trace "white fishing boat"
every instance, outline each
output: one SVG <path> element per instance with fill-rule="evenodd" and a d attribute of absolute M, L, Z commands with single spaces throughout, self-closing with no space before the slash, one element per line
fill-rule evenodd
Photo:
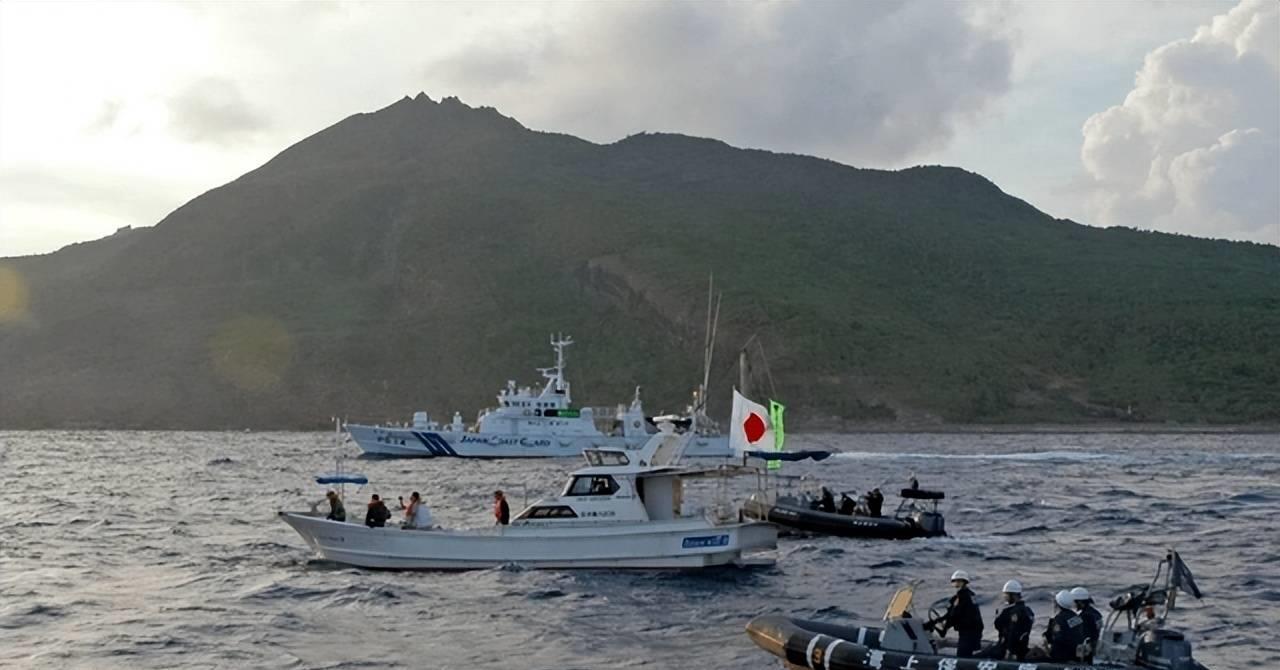
<path fill-rule="evenodd" d="M 639 449 L 656 430 L 655 422 L 646 418 L 637 388 L 631 403 L 611 409 L 573 406 L 570 384 L 565 375 L 565 349 L 573 343 L 572 338 L 554 337 L 551 342 L 556 357 L 554 367 L 538 369 L 546 381 L 541 389 L 520 387 L 512 380 L 497 394 L 497 405 L 480 413 L 474 426 L 465 425 L 460 413 L 455 412 L 450 423 L 442 425 L 430 419 L 426 411 L 415 412 L 412 423 L 406 426 L 347 424 L 346 431 L 364 453 L 383 456 L 494 458 L 576 457 L 586 449 Z M 729 457 L 728 439 L 712 429 L 713 424 L 694 420 L 690 429 L 692 438 L 685 456 L 724 458 Z"/>
<path fill-rule="evenodd" d="M 695 568 L 754 562 L 747 554 L 776 547 L 777 528 L 764 522 L 742 521 L 727 500 L 708 509 L 690 509 L 683 501 L 684 482 L 692 477 L 727 477 L 743 471 L 733 465 L 701 470 L 675 466 L 693 439 L 692 433 L 676 433 L 672 425 L 665 423 L 640 449 L 585 449 L 586 467 L 572 472 L 561 494 L 532 503 L 505 526 L 458 530 L 386 527 L 372 528 L 356 523 L 324 519 L 319 513 L 280 512 L 280 516 L 324 559 L 366 568 L 463 570 L 487 568 L 512 563 L 531 568 L 597 568 L 642 569 Z"/>

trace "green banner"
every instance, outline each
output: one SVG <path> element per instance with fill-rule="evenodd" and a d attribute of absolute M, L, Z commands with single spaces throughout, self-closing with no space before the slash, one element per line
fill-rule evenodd
<path fill-rule="evenodd" d="M 770 402 L 770 419 L 774 433 L 775 441 L 774 450 L 779 452 L 784 450 L 784 445 L 785 436 L 784 427 L 784 416 L 785 406 L 771 399 Z M 781 468 L 782 461 L 769 461 L 766 467 L 770 470 L 776 470 Z"/>

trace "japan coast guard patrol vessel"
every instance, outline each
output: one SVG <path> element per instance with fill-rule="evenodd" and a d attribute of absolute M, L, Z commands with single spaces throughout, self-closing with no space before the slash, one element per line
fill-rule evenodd
<path fill-rule="evenodd" d="M 552 337 L 551 344 L 555 352 L 555 366 L 539 369 L 546 382 L 540 391 L 530 387 L 518 387 L 512 380 L 497 394 L 497 406 L 481 411 L 475 426 L 466 426 L 456 411 L 450 423 L 443 425 L 429 420 L 425 411 L 416 412 L 409 426 L 346 424 L 347 432 L 364 453 L 381 456 L 491 458 L 578 457 L 584 449 L 605 448 L 635 450 L 644 445 L 655 431 L 654 422 L 645 416 L 638 390 L 629 406 L 619 405 L 615 411 L 572 406 L 570 382 L 565 378 L 565 349 L 573 343 L 570 337 Z M 706 429 L 708 422 L 685 421 L 693 435 L 685 453 L 686 457 L 707 457 L 724 458 L 731 456 L 727 437 Z"/>

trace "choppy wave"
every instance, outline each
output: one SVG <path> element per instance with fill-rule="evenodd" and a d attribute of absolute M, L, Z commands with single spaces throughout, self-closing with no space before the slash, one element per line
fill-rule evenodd
<path fill-rule="evenodd" d="M 938 460 L 989 460 L 1002 461 L 1006 460 L 1019 461 L 1083 461 L 1120 460 L 1120 455 L 1070 450 L 1051 450 L 1039 452 L 983 453 L 938 454 L 934 453 L 899 453 L 856 451 L 841 451 L 833 456 L 837 458 L 852 459 Z"/>
<path fill-rule="evenodd" d="M 708 670 L 776 669 L 776 660 L 757 650 L 741 631 L 751 616 L 771 611 L 838 622 L 877 620 L 896 586 L 919 578 L 918 604 L 946 595 L 952 570 L 969 570 L 987 617 L 1005 579 L 1020 578 L 1041 621 L 1048 619 L 1050 593 L 1080 583 L 1103 595 L 1148 579 L 1155 560 L 1173 544 L 1193 568 L 1206 599 L 1180 598 L 1178 615 L 1203 662 L 1216 670 L 1280 667 L 1280 654 L 1270 629 L 1280 614 L 1280 483 L 1280 458 L 1271 435 L 894 435 L 824 436 L 820 444 L 795 435 L 796 448 L 833 446 L 850 450 L 821 463 L 787 464 L 784 470 L 849 492 L 882 485 L 894 507 L 896 486 L 915 473 L 923 488 L 943 489 L 949 537 L 903 541 L 865 541 L 818 537 L 783 538 L 773 566 L 692 573 L 541 572 L 513 564 L 472 573 L 368 572 L 317 559 L 274 514 L 279 508 L 304 508 L 321 497 L 310 476 L 332 468 L 331 443 L 326 436 L 98 432 L 0 434 L 10 478 L 0 496 L 0 667 L 377 667 L 576 668 L 687 667 L 689 658 Z M 423 490 L 442 524 L 473 525 L 488 523 L 488 492 L 499 486 L 535 498 L 555 491 L 575 461 L 479 462 L 375 460 L 360 463 L 374 483 L 347 505 L 352 511 L 372 492 L 393 497 Z M 689 505 L 707 504 L 704 491 L 690 493 Z M 755 482 L 741 481 L 735 495 L 746 496 Z"/>

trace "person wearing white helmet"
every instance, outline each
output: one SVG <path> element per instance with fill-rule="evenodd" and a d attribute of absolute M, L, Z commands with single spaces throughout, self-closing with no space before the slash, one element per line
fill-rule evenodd
<path fill-rule="evenodd" d="M 1022 584 L 1017 580 L 1009 580 L 1003 585 L 1002 592 L 1007 606 L 998 612 L 994 622 L 998 635 L 998 641 L 978 654 L 981 658 L 1024 660 L 1028 652 L 1030 636 L 1034 622 L 1034 614 L 1022 599 Z"/>
<path fill-rule="evenodd" d="M 1088 590 L 1082 586 L 1077 586 L 1070 591 L 1076 609 L 1084 622 L 1084 632 L 1088 647 L 1088 652 L 1082 660 L 1086 662 L 1092 662 L 1093 655 L 1097 648 L 1098 642 L 1104 622 L 1104 617 L 1102 613 L 1092 606 L 1093 601 Z"/>
<path fill-rule="evenodd" d="M 1062 590 L 1055 595 L 1056 612 L 1054 617 L 1050 620 L 1044 636 L 1049 660 L 1057 662 L 1079 661 L 1078 649 L 1085 640 L 1083 619 L 1074 610 L 1074 603 L 1070 591 Z"/>
<path fill-rule="evenodd" d="M 945 637 L 948 628 L 955 628 L 958 638 L 956 655 L 960 658 L 971 658 L 980 650 L 983 627 L 982 615 L 974 599 L 974 594 L 968 587 L 970 579 L 968 573 L 962 570 L 956 570 L 951 577 L 951 582 L 957 593 L 950 599 L 946 613 L 938 619 L 924 624 L 927 629 L 937 629 L 939 634 Z"/>

